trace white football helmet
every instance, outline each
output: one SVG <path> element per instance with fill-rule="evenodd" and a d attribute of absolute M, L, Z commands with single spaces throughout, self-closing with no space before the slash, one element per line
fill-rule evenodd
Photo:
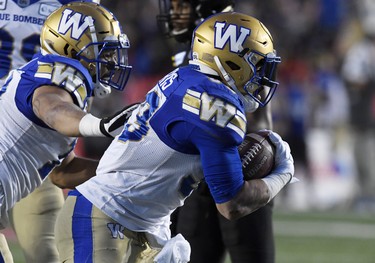
<path fill-rule="evenodd" d="M 49 15 L 43 26 L 40 38 L 42 54 L 55 54 L 79 60 L 88 70 L 93 79 L 94 87 L 94 95 L 98 97 L 103 97 L 107 95 L 111 92 L 111 87 L 118 90 L 123 90 L 127 82 L 132 67 L 128 65 L 128 59 L 127 50 L 130 46 L 128 38 L 122 31 L 121 25 L 114 15 L 102 6 L 98 4 L 89 2 L 72 2 L 59 8 Z"/>
<path fill-rule="evenodd" d="M 276 81 L 276 74 L 277 66 L 281 61 L 274 49 L 272 36 L 266 27 L 257 19 L 248 15 L 235 12 L 225 12 L 211 16 L 202 22 L 194 31 L 192 41 L 192 60 L 189 64 L 195 64 L 198 69 L 207 73 L 219 76 L 223 82 L 233 89 L 240 97 L 245 104 L 245 110 L 250 112 L 255 110 L 259 106 L 263 107 L 270 101 L 278 85 Z"/>

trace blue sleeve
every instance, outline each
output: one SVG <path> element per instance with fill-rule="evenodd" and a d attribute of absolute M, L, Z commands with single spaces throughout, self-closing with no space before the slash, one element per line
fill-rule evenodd
<path fill-rule="evenodd" d="M 185 122 L 180 122 L 175 124 L 171 130 L 171 136 L 177 141 L 181 143 L 189 144 L 197 150 L 201 157 L 201 162 L 205 180 L 216 203 L 223 203 L 232 199 L 239 191 L 242 187 L 244 182 L 242 171 L 242 166 L 238 150 L 237 148 L 238 142 L 230 138 L 230 137 L 219 139 L 210 135 L 203 130 L 195 126 Z"/>

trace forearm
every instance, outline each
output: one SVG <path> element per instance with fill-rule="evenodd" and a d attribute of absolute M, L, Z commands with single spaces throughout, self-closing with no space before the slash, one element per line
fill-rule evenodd
<path fill-rule="evenodd" d="M 267 203 L 270 198 L 269 190 L 266 184 L 262 180 L 256 179 L 258 180 L 250 180 L 245 182 L 241 190 L 237 194 L 236 196 L 229 201 L 222 204 L 216 204 L 217 208 L 221 214 L 225 217 L 230 220 L 235 220 L 247 215 L 255 211 L 263 206 L 267 204 Z"/>
<path fill-rule="evenodd" d="M 73 189 L 80 184 L 86 181 L 95 175 L 97 166 L 99 161 L 90 159 L 78 157 L 73 157 L 67 164 L 63 164 L 55 168 L 50 174 L 51 181 L 56 185 L 61 188 L 66 188 Z"/>
<path fill-rule="evenodd" d="M 80 137 L 81 135 L 79 128 L 80 121 L 86 114 L 86 113 L 73 104 L 64 103 L 66 104 L 61 103 L 55 107 L 47 114 L 43 120 L 46 124 L 54 129 L 58 132 L 64 135 L 71 137 Z"/>
<path fill-rule="evenodd" d="M 100 119 L 90 114 L 88 114 L 76 105 L 74 103 L 69 93 L 62 89 L 51 86 L 42 86 L 35 91 L 33 97 L 33 110 L 36 116 L 47 125 L 61 134 L 71 137 L 105 137 L 103 136 L 114 137 L 120 133 L 124 124 L 132 114 L 133 110 L 137 108 L 138 104 L 129 105 L 125 107 L 111 116 L 106 118 Z"/>

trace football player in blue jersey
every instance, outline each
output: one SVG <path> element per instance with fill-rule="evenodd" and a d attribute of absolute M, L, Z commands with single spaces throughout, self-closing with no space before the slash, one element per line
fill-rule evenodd
<path fill-rule="evenodd" d="M 171 237 L 170 226 L 170 216 L 176 208 L 183 205 L 185 200 L 204 179 L 219 211 L 227 220 L 236 220 L 250 214 L 270 202 L 280 190 L 293 179 L 294 167 L 289 145 L 272 131 L 270 137 L 276 148 L 274 169 L 266 178 L 244 181 L 241 161 L 237 147 L 242 142 L 247 130 L 246 114 L 257 106 L 264 107 L 271 99 L 278 84 L 275 78 L 277 67 L 281 60 L 275 52 L 271 35 L 265 26 L 256 18 L 236 12 L 225 12 L 208 17 L 193 32 L 192 59 L 187 66 L 178 68 L 165 76 L 147 93 L 146 98 L 133 112 L 122 131 L 113 141 L 102 157 L 94 176 L 70 192 L 56 222 L 56 240 L 61 262 L 114 262 L 120 262 L 125 246 L 126 252 L 121 262 L 188 262 L 190 257 L 190 246 L 181 234 Z M 267 96 L 259 95 L 267 86 Z"/>
<path fill-rule="evenodd" d="M 61 189 L 57 191 L 49 184 L 42 183 L 52 178 L 55 184 L 63 188 L 72 188 L 94 174 L 97 161 L 89 160 L 75 157 L 73 151 L 77 136 L 112 136 L 115 126 L 114 120 L 125 116 L 124 111 L 111 117 L 101 120 L 87 113 L 88 104 L 92 97 L 105 97 L 113 88 L 120 90 L 124 88 L 131 69 L 127 60 L 128 40 L 116 18 L 108 11 L 97 3 L 78 2 L 65 6 L 48 17 L 41 31 L 26 27 L 21 31 L 29 30 L 32 34 L 23 41 L 18 41 L 21 34 L 17 24 L 13 30 L 6 25 L 2 25 L 0 43 L 7 47 L 17 49 L 16 53 L 2 48 L 1 56 L 6 51 L 14 55 L 21 51 L 34 52 L 34 48 L 28 49 L 17 46 L 22 43 L 29 47 L 28 40 L 41 33 L 40 42 L 43 49 L 30 62 L 10 72 L 1 90 L 0 105 L 0 167 L 1 195 L 0 224 L 2 229 L 8 224 L 8 212 L 16 203 L 37 188 L 38 193 L 31 199 L 21 201 L 12 212 L 14 222 L 18 224 L 16 231 L 23 247 L 27 262 L 59 262 L 54 240 L 54 225 L 56 216 L 64 201 Z M 53 1 L 40 1 L 39 5 L 35 4 L 32 10 L 36 18 L 41 11 L 45 15 L 60 3 L 53 5 Z M 6 256 L 6 243 L 0 249 L 7 263 L 12 261 L 11 256 Z M 7 7 L 17 3 L 13 1 L 6 1 Z M 11 56 L 2 59 L 9 59 L 8 63 L 0 66 L 9 66 Z M 49 173 L 55 166 L 59 166 L 48 177 Z M 18 39 L 15 44 L 5 41 Z M 25 10 L 17 15 L 27 15 Z"/>
<path fill-rule="evenodd" d="M 54 186 L 48 178 L 34 192 L 16 203 L 14 207 L 10 210 L 10 220 L 12 227 L 17 235 L 17 239 L 25 257 L 27 263 L 51 262 L 57 262 L 58 258 L 56 247 L 54 241 L 54 224 L 57 213 L 62 206 L 64 199 L 62 190 L 58 186 Z M 40 47 L 40 34 L 42 26 L 47 16 L 53 11 L 62 5 L 73 1 L 71 0 L 37 0 L 33 1 L 2 1 L 0 11 L 0 90 L 10 70 L 18 68 L 30 61 L 35 53 L 39 51 Z M 84 0 L 88 2 L 101 2 L 98 0 Z"/>
<path fill-rule="evenodd" d="M 214 199 L 211 196 L 206 183 L 202 182 L 185 203 L 171 215 L 171 226 L 172 236 L 178 233 L 182 234 L 190 244 L 192 249 L 190 263 L 217 263 L 224 262 L 227 251 L 233 263 L 247 262 L 270 263 L 275 262 L 275 251 L 272 220 L 272 213 L 273 201 L 255 212 L 236 221 L 230 221 L 225 218 L 217 211 Z M 235 4 L 233 0 L 159 0 L 160 13 L 157 17 L 158 24 L 162 32 L 166 37 L 175 39 L 175 54 L 172 58 L 173 65 L 177 66 L 188 63 L 191 45 L 191 38 L 194 28 L 205 18 L 216 13 L 234 10 Z M 253 113 L 247 114 L 248 123 L 246 132 L 251 132 L 263 129 L 273 129 L 270 104 L 265 107 L 259 108 Z"/>

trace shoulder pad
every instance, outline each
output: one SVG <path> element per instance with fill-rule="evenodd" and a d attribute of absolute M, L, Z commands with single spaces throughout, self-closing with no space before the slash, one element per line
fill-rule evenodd
<path fill-rule="evenodd" d="M 59 56 L 53 55 L 48 55 L 39 58 L 38 63 L 37 70 L 35 74 L 35 78 L 42 78 L 50 80 L 51 84 L 61 87 L 67 90 L 72 96 L 75 100 L 79 107 L 83 109 L 85 107 L 87 98 L 92 96 L 92 91 L 93 89 L 92 84 L 91 77 L 88 72 L 78 61 L 71 59 Z"/>
<path fill-rule="evenodd" d="M 183 98 L 183 109 L 195 115 L 199 120 L 196 124 L 205 130 L 209 129 L 208 132 L 213 133 L 219 137 L 227 135 L 234 132 L 241 141 L 244 136 L 246 131 L 246 117 L 242 110 L 221 97 L 210 95 L 204 91 L 195 91 L 188 88 Z M 220 130 L 216 128 L 220 126 Z"/>

